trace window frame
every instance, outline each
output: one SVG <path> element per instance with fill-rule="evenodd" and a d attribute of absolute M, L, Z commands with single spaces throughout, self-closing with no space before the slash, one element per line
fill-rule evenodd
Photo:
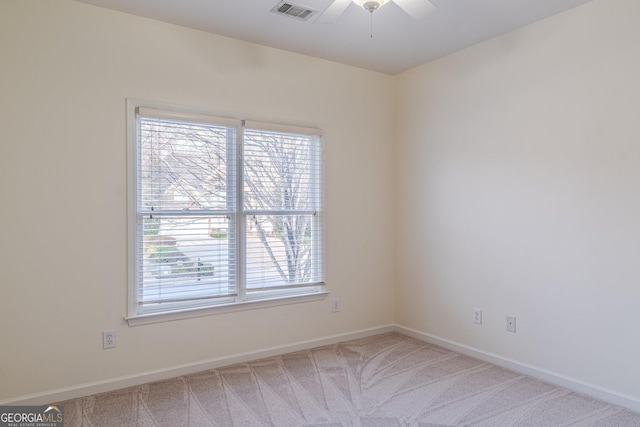
<path fill-rule="evenodd" d="M 324 249 L 325 245 L 324 208 L 324 153 L 320 130 L 316 128 L 276 124 L 228 117 L 206 111 L 192 109 L 179 106 L 128 98 L 126 102 L 127 116 L 127 193 L 128 215 L 127 227 L 128 251 L 128 314 L 125 318 L 130 326 L 140 325 L 252 309 L 321 300 L 327 298 Z M 178 304 L 174 309 L 140 312 L 138 300 L 140 261 L 139 254 L 142 230 L 139 224 L 139 191 L 141 179 L 138 173 L 138 109 L 156 109 L 167 115 L 165 118 L 188 122 L 196 119 L 200 122 L 231 123 L 236 129 L 235 158 L 235 214 L 231 216 L 236 220 L 233 227 L 236 231 L 235 257 L 236 297 L 226 297 L 223 303 L 211 303 L 188 307 Z M 318 135 L 319 175 L 319 208 L 313 220 L 319 225 L 320 232 L 313 228 L 315 236 L 312 241 L 315 250 L 320 251 L 313 268 L 320 269 L 321 281 L 305 285 L 293 292 L 289 289 L 274 289 L 261 292 L 252 291 L 250 296 L 246 291 L 246 225 L 248 216 L 253 215 L 255 211 L 245 209 L 244 202 L 243 150 L 244 144 L 243 132 L 246 127 L 267 131 L 312 135 Z M 310 289 L 301 293 L 300 289 Z"/>

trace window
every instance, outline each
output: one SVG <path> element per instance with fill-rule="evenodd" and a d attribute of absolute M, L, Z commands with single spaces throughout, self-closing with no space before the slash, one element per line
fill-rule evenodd
<path fill-rule="evenodd" d="M 129 323 L 133 325 L 241 308 L 317 299 L 324 296 L 322 205 L 322 165 L 319 130 L 223 118 L 129 101 L 129 242 L 130 254 L 129 283 Z"/>

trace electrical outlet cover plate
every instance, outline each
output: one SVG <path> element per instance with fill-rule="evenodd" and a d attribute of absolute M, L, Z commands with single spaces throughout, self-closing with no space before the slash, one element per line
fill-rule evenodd
<path fill-rule="evenodd" d="M 482 310 L 478 308 L 474 308 L 473 311 L 473 323 L 478 324 L 482 324 Z"/>
<path fill-rule="evenodd" d="M 113 348 L 116 347 L 116 332 L 113 330 L 109 331 L 103 331 L 103 349 Z"/>
<path fill-rule="evenodd" d="M 506 319 L 506 330 L 509 332 L 515 333 L 516 331 L 516 318 L 513 316 L 507 316 Z"/>

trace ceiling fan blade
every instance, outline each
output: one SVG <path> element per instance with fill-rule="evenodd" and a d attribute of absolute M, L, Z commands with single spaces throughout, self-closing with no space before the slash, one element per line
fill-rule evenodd
<path fill-rule="evenodd" d="M 338 19 L 340 15 L 344 12 L 351 2 L 351 0 L 334 0 L 332 4 L 316 19 L 314 23 L 319 24 L 327 24 L 334 23 Z"/>
<path fill-rule="evenodd" d="M 432 12 L 438 8 L 429 0 L 392 0 L 410 16 L 414 19 L 418 20 L 422 19 Z"/>

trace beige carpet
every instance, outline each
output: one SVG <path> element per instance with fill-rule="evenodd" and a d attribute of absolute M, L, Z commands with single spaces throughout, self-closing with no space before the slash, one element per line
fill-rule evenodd
<path fill-rule="evenodd" d="M 364 427 L 427 426 L 640 426 L 640 414 L 581 395 L 397 333 L 389 333 L 177 378 L 64 402 L 65 426 L 278 426 L 360 426 Z"/>

